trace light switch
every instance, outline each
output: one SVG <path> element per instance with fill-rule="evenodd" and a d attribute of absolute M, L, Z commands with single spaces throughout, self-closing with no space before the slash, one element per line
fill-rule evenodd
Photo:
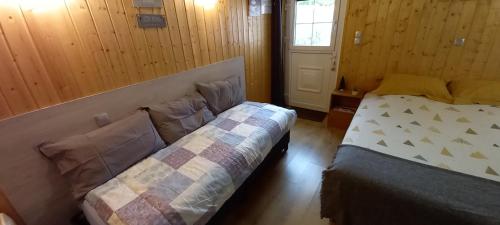
<path fill-rule="evenodd" d="M 465 42 L 465 38 L 461 37 L 457 37 L 459 38 L 455 38 L 454 43 L 455 46 L 464 46 Z"/>
<path fill-rule="evenodd" d="M 356 31 L 355 33 L 354 44 L 356 45 L 360 45 L 362 41 L 362 32 L 360 31 Z"/>

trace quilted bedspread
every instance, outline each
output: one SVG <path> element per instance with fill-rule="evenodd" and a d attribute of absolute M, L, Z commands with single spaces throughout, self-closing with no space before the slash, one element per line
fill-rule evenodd
<path fill-rule="evenodd" d="M 296 115 L 294 111 L 268 104 L 249 102 L 245 102 L 220 114 L 215 120 L 135 165 L 113 179 L 88 193 L 85 199 L 94 208 L 101 219 L 110 224 L 125 224 L 129 225 L 148 224 L 171 224 L 176 225 L 205 224 L 263 160 L 272 148 L 291 127 L 295 123 Z"/>
<path fill-rule="evenodd" d="M 405 159 L 425 164 L 500 182 L 500 107 L 484 105 L 452 105 L 434 101 L 422 97 L 394 95 L 380 97 L 369 93 L 363 100 L 356 114 L 344 139 L 343 144 L 351 144 Z"/>

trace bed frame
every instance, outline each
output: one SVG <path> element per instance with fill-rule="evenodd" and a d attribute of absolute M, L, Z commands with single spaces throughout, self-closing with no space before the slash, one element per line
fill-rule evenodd
<path fill-rule="evenodd" d="M 45 141 L 56 140 L 73 135 L 85 133 L 98 128 L 94 118 L 98 114 L 107 113 L 113 122 L 129 115 L 142 106 L 175 99 L 195 90 L 195 82 L 206 82 L 223 79 L 235 75 L 239 76 L 243 91 L 245 94 L 245 82 L 244 61 L 242 56 L 225 61 L 199 68 L 117 89 L 111 91 L 53 106 L 11 118 L 0 122 L 0 187 L 27 225 L 37 225 L 48 224 L 52 225 L 69 224 L 72 217 L 80 211 L 78 203 L 74 201 L 70 191 L 70 186 L 59 173 L 55 165 L 39 153 L 37 146 Z"/>

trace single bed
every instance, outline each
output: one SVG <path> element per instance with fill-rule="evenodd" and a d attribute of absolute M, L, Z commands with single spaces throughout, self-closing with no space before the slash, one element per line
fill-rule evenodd
<path fill-rule="evenodd" d="M 367 94 L 360 105 L 331 166 L 324 171 L 323 176 L 321 207 L 321 216 L 333 220 L 337 225 L 386 224 L 500 224 L 500 107 L 484 105 L 452 105 L 434 101 L 421 97 L 398 95 L 379 96 Z"/>
<path fill-rule="evenodd" d="M 81 213 L 81 198 L 75 200 L 75 196 L 67 177 L 62 176 L 56 163 L 43 154 L 40 148 L 42 143 L 60 140 L 77 135 L 86 134 L 101 128 L 102 124 L 96 123 L 96 118 L 108 117 L 113 124 L 137 114 L 137 109 L 146 106 L 152 106 L 166 102 L 174 101 L 196 91 L 198 84 L 224 80 L 234 76 L 238 77 L 239 84 L 245 84 L 244 57 L 238 57 L 229 60 L 166 76 L 125 87 L 49 107 L 0 121 L 0 171 L 0 187 L 26 224 L 35 225 L 84 224 L 85 217 Z M 263 157 L 277 139 L 281 140 L 274 146 L 272 151 L 286 149 L 290 133 L 283 129 L 280 116 L 272 114 L 274 107 L 261 105 L 263 111 L 262 115 L 269 116 L 267 120 L 254 120 L 243 117 L 247 114 L 242 112 L 231 114 L 231 120 L 219 125 L 227 129 L 234 125 L 240 128 L 241 134 L 248 134 L 256 130 L 262 131 L 264 126 L 273 131 L 278 126 L 280 131 L 278 135 L 267 135 L 267 139 L 253 142 L 265 146 L 260 152 Z M 235 136 L 229 135 L 225 137 L 206 137 L 207 139 L 218 138 L 224 142 L 236 143 L 242 139 Z M 230 173 L 233 190 L 245 176 L 233 176 L 239 173 Z M 192 156 L 191 151 L 180 151 L 179 160 L 186 159 L 181 156 Z M 212 200 L 216 203 L 221 203 L 229 192 L 224 192 L 222 196 Z M 241 155 L 233 151 L 236 156 L 235 162 L 242 162 Z M 206 218 L 219 206 L 213 204 Z M 162 153 L 177 152 L 174 146 Z M 224 113 L 210 126 L 215 130 L 214 123 L 228 114 Z M 240 85 L 241 91 L 245 100 L 245 85 Z M 194 143 L 202 145 L 207 143 L 196 139 Z M 245 125 L 239 124 L 238 119 L 245 119 Z M 233 168 L 230 160 L 224 165 Z M 94 191 L 93 196 L 97 199 L 100 195 Z M 216 153 L 211 165 L 218 159 Z M 131 198 L 122 198 L 121 204 Z M 244 169 L 241 174 L 246 174 L 250 170 Z M 223 166 L 215 166 L 219 172 Z M 252 149 L 248 149 L 245 154 L 250 154 Z M 91 220 L 92 225 L 99 223 Z M 260 105 L 254 102 L 255 108 Z M 224 181 L 229 181 L 225 175 Z M 225 133 L 219 130 L 218 134 Z M 266 121 L 270 123 L 261 123 Z"/>
<path fill-rule="evenodd" d="M 205 224 L 232 195 L 246 179 L 261 163 L 273 148 L 289 131 L 296 119 L 296 115 L 294 111 L 268 104 L 252 102 L 245 102 L 218 115 L 216 119 L 190 134 L 128 169 L 109 181 L 89 192 L 85 197 L 83 209 L 91 225 L 112 224 L 173 224 L 178 225 Z"/>

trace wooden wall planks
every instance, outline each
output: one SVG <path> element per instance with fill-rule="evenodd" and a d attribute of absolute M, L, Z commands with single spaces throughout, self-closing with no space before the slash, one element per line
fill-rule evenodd
<path fill-rule="evenodd" d="M 497 61 L 500 57 L 500 0 L 403 0 L 399 1 L 391 0 L 350 0 L 345 25 L 339 77 L 345 76 L 348 86 L 366 90 L 371 90 L 377 86 L 377 80 L 387 73 L 407 73 L 442 77 L 443 79 L 466 78 L 500 79 L 500 65 Z M 362 44 L 358 46 L 354 45 L 354 33 L 359 30 L 363 32 Z M 461 47 L 454 46 L 453 42 L 456 37 L 466 37 L 465 46 Z"/>
<path fill-rule="evenodd" d="M 244 56 L 246 64 L 248 99 L 265 102 L 270 101 L 271 16 L 267 15 L 256 17 L 247 17 L 248 2 L 244 0 L 219 0 L 213 9 L 204 8 L 196 4 L 196 0 L 164 0 L 164 7 L 153 9 L 138 9 L 133 7 L 132 0 L 52 0 L 47 4 L 41 4 L 41 8 L 33 8 L 19 0 L 0 1 L 0 119 L 81 97 L 205 65 L 238 56 Z M 136 26 L 136 16 L 139 12 L 161 14 L 166 16 L 168 27 L 160 29 L 141 29 Z"/>

